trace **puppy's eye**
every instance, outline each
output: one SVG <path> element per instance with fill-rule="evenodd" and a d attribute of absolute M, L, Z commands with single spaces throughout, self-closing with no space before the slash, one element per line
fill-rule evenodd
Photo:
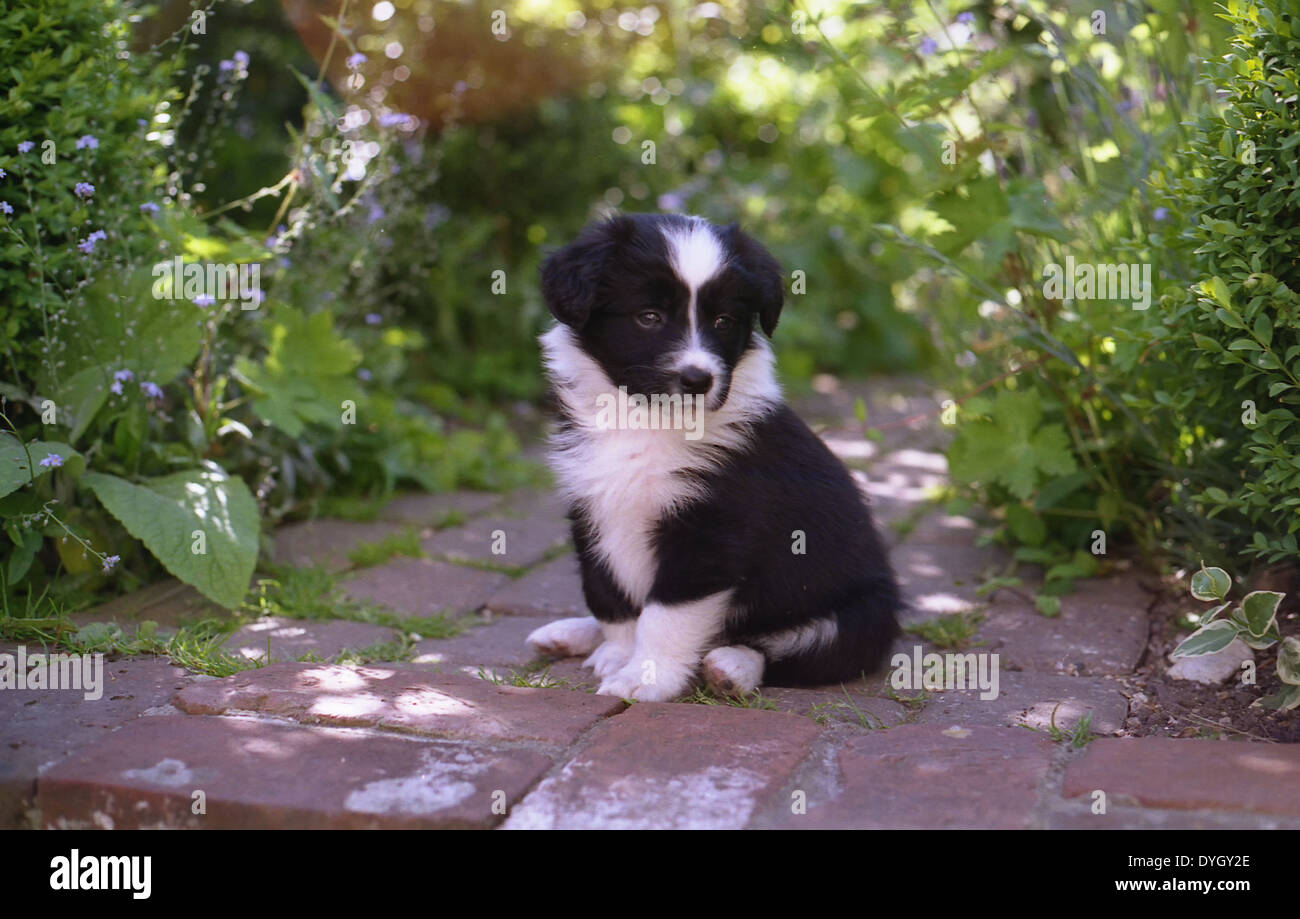
<path fill-rule="evenodd" d="M 735 325 L 735 321 L 733 317 L 726 315 L 719 315 L 713 322 L 713 328 L 720 331 L 725 331 L 730 329 Z"/>
<path fill-rule="evenodd" d="M 659 327 L 664 321 L 664 317 L 662 313 L 652 310 L 646 310 L 636 314 L 636 321 L 642 328 L 651 329 Z"/>

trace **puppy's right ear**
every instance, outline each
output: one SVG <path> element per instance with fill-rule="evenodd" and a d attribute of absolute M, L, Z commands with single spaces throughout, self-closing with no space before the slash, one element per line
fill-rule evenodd
<path fill-rule="evenodd" d="M 632 222 L 625 217 L 615 217 L 606 221 L 587 226 L 573 243 L 553 253 L 544 260 L 540 270 L 542 294 L 552 315 L 562 323 L 579 330 L 586 324 L 597 305 L 604 275 L 610 257 L 632 228 Z"/>

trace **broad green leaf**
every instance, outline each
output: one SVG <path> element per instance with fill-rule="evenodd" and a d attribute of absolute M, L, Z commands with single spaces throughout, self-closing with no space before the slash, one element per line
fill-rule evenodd
<path fill-rule="evenodd" d="M 93 490 L 105 508 L 153 553 L 170 572 L 226 608 L 236 608 L 244 599 L 258 554 L 259 538 L 259 515 L 256 503 L 242 479 L 229 476 L 213 463 L 200 468 L 183 471 L 136 484 L 115 476 L 96 472 L 85 474 L 80 481 Z"/>
<path fill-rule="evenodd" d="M 1217 652 L 1228 646 L 1237 635 L 1237 630 L 1231 622 L 1223 620 L 1216 620 L 1198 630 L 1178 645 L 1172 653 L 1173 657 L 1191 657 Z"/>
<path fill-rule="evenodd" d="M 1196 599 L 1206 601 L 1222 600 L 1226 598 L 1227 594 L 1231 587 L 1231 577 L 1222 569 L 1217 567 L 1203 568 L 1193 574 L 1191 585 L 1191 593 Z"/>
<path fill-rule="evenodd" d="M 1242 602 L 1242 609 L 1246 623 L 1251 633 L 1256 636 L 1263 636 L 1273 622 L 1278 607 L 1285 594 L 1272 591 L 1256 591 L 1247 595 Z"/>

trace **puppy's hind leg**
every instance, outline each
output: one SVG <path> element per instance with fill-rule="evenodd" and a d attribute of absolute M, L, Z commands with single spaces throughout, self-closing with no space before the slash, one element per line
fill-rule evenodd
<path fill-rule="evenodd" d="M 759 651 L 743 646 L 725 646 L 710 651 L 703 659 L 703 678 L 711 690 L 726 695 L 746 695 L 756 690 L 761 684 L 766 662 L 764 655 Z"/>
<path fill-rule="evenodd" d="M 601 623 L 593 617 L 576 617 L 554 621 L 531 632 L 526 639 L 526 644 L 538 655 L 555 658 L 588 655 L 600 645 L 604 635 Z"/>

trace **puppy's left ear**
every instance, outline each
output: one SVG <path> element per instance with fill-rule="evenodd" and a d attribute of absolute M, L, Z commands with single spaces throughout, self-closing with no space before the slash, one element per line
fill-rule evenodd
<path fill-rule="evenodd" d="M 733 223 L 725 230 L 734 258 L 734 263 L 749 280 L 756 303 L 756 309 L 763 332 L 771 339 L 776 327 L 784 302 L 784 279 L 778 264 L 768 250 Z"/>

